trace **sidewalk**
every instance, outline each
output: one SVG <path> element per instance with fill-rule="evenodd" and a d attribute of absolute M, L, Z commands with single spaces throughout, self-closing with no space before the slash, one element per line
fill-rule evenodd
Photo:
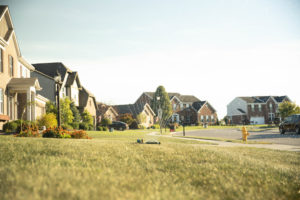
<path fill-rule="evenodd" d="M 248 147 L 263 148 L 277 150 L 287 151 L 300 152 L 300 147 L 298 146 L 289 145 L 273 144 L 249 144 L 237 143 L 221 141 L 214 140 L 210 140 L 191 138 L 178 137 L 174 137 L 171 135 L 161 135 L 156 133 L 158 132 L 154 132 L 147 134 L 149 135 L 163 137 L 175 139 L 192 140 L 207 142 L 211 142 L 220 146 L 225 147 Z"/>

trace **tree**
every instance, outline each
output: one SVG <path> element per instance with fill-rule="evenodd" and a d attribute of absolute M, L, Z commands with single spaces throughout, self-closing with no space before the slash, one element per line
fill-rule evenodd
<path fill-rule="evenodd" d="M 56 106 L 53 102 L 49 101 L 47 102 L 46 103 L 46 112 L 47 114 L 51 113 L 55 113 L 53 114 L 57 115 L 57 110 Z"/>
<path fill-rule="evenodd" d="M 295 103 L 287 101 L 285 101 L 279 105 L 279 113 L 283 121 L 287 116 L 294 114 L 296 114 L 300 113 L 300 107 L 295 104 Z"/>
<path fill-rule="evenodd" d="M 60 100 L 60 107 L 61 123 L 63 125 L 67 125 L 71 123 L 72 123 L 73 119 L 74 119 L 72 111 L 70 107 L 71 101 L 68 97 L 64 97 L 66 98 Z"/>
<path fill-rule="evenodd" d="M 152 101 L 151 103 L 151 107 L 157 116 L 158 116 L 158 109 L 161 108 L 162 110 L 162 117 L 161 119 L 164 124 L 166 123 L 171 116 L 172 114 L 172 108 L 170 100 L 168 95 L 163 86 L 160 86 L 157 88 Z M 159 97 L 159 100 L 156 98 Z"/>
<path fill-rule="evenodd" d="M 37 121 L 39 126 L 46 126 L 47 128 L 52 127 L 53 127 L 57 126 L 57 122 L 56 115 L 53 113 L 48 113 L 44 115 L 39 119 Z"/>
<path fill-rule="evenodd" d="M 131 122 L 132 124 L 134 120 L 132 114 L 128 113 L 124 113 L 126 114 L 122 114 L 119 116 L 119 120 L 129 125 L 130 127 L 131 124 Z"/>
<path fill-rule="evenodd" d="M 137 121 L 139 124 L 146 123 L 147 116 L 143 113 L 139 113 L 141 114 L 137 115 Z"/>
<path fill-rule="evenodd" d="M 73 102 L 71 102 L 70 107 L 73 114 L 73 118 L 74 116 L 73 121 L 73 122 L 78 123 L 81 121 L 81 117 L 80 113 L 75 105 L 75 103 Z"/>
<path fill-rule="evenodd" d="M 93 119 L 90 113 L 86 110 L 85 109 L 81 116 L 82 118 L 82 122 L 85 123 L 90 124 L 88 125 L 93 125 Z"/>

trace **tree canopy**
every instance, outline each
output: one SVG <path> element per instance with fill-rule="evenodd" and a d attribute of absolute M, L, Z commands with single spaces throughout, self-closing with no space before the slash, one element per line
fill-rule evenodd
<path fill-rule="evenodd" d="M 168 94 L 163 86 L 159 86 L 156 90 L 156 91 L 152 100 L 151 106 L 156 115 L 158 115 L 158 109 L 161 108 L 162 110 L 162 118 L 161 120 L 165 122 L 171 117 L 172 113 L 172 108 L 170 100 Z M 159 101 L 158 99 L 157 97 L 159 97 Z"/>
<path fill-rule="evenodd" d="M 300 112 L 300 107 L 294 103 L 293 102 L 285 101 L 279 105 L 279 112 L 282 119 L 284 119 L 288 116 L 294 114 L 299 114 Z"/>
<path fill-rule="evenodd" d="M 64 97 L 66 98 L 60 100 L 60 106 L 61 124 L 67 125 L 68 124 L 72 123 L 74 116 L 73 118 L 73 114 L 70 106 L 71 102 L 71 101 L 68 97 Z"/>

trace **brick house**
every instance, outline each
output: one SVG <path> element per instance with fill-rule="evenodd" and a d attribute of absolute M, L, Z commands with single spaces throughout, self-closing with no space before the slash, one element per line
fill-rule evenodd
<path fill-rule="evenodd" d="M 144 115 L 145 119 L 146 120 L 142 123 L 140 124 L 147 128 L 153 125 L 155 120 L 155 114 L 148 103 L 143 104 L 141 103 L 136 103 L 134 104 L 118 105 L 114 105 L 113 107 L 117 112 L 119 116 L 123 114 L 131 114 L 135 120 L 136 118 L 137 120 L 138 115 Z"/>
<path fill-rule="evenodd" d="M 196 97 L 192 95 L 182 95 L 179 93 L 168 93 L 168 94 L 171 104 L 173 112 L 172 117 L 171 115 L 170 121 L 179 123 L 183 119 L 188 124 L 203 124 L 205 123 L 210 125 L 218 123 L 217 122 L 217 114 L 215 109 L 206 101 L 201 101 Z M 150 106 L 155 93 L 153 92 L 145 92 L 137 99 L 136 103 L 148 103 Z"/>
<path fill-rule="evenodd" d="M 227 105 L 227 116 L 230 120 L 232 124 L 265 124 L 274 123 L 279 117 L 278 110 L 279 104 L 285 101 L 291 101 L 288 96 L 253 96 L 249 97 L 237 97 Z"/>
<path fill-rule="evenodd" d="M 8 6 L 0 6 L 0 81 L 0 128 L 1 130 L 4 123 L 10 120 L 24 119 L 33 121 L 42 114 L 45 108 L 45 98 L 36 95 L 36 92 L 42 89 L 37 78 L 30 77 L 30 71 L 34 71 L 34 67 L 27 62 L 22 56 L 20 52 L 19 46 L 17 41 Z"/>
<path fill-rule="evenodd" d="M 118 114 L 116 110 L 111 106 L 107 105 L 103 103 L 97 102 L 97 124 L 99 124 L 103 118 L 106 118 L 111 120 L 112 121 L 116 121 L 118 116 Z"/>

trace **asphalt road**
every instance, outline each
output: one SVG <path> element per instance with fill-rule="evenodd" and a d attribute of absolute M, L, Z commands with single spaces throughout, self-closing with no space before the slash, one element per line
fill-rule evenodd
<path fill-rule="evenodd" d="M 282 144 L 287 145 L 300 146 L 300 134 L 292 133 L 293 132 L 283 134 L 283 135 L 279 133 L 278 129 L 273 129 L 269 130 L 265 130 L 258 132 L 253 132 L 249 131 L 250 135 L 248 136 L 248 140 L 250 141 L 254 141 L 269 142 L 275 144 Z M 236 129 L 200 129 L 202 130 L 198 130 L 188 131 L 186 132 L 186 136 L 190 136 L 209 137 L 217 138 L 232 139 L 238 139 L 236 140 L 242 139 L 242 133 L 240 130 Z M 182 135 L 182 131 L 174 134 L 175 135 Z"/>

